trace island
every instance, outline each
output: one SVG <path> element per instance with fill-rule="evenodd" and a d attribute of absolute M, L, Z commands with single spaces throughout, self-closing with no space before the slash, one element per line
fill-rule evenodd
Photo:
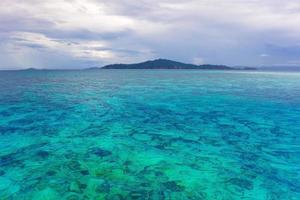
<path fill-rule="evenodd" d="M 139 63 L 129 64 L 112 64 L 104 66 L 100 68 L 96 67 L 91 68 L 87 68 L 90 70 L 97 69 L 189 69 L 210 70 L 250 70 L 250 68 L 237 68 L 231 67 L 224 65 L 219 65 L 207 64 L 199 65 L 184 63 L 166 59 L 155 59 L 157 60 L 152 60 Z M 251 70 L 255 70 L 255 68 L 251 68 Z"/>

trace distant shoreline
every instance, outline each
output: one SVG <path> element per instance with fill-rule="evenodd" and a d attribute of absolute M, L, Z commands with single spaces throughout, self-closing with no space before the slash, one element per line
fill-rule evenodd
<path fill-rule="evenodd" d="M 78 68 L 63 69 L 55 68 L 51 69 L 51 68 L 40 69 L 31 67 L 32 68 L 20 69 L 0 69 L 0 71 L 78 71 L 101 70 L 108 70 L 112 69 L 117 70 L 156 70 L 203 70 L 207 71 L 211 70 L 218 71 L 268 71 L 277 72 L 275 71 L 282 72 L 300 72 L 300 67 L 290 67 L 286 66 L 286 67 L 282 66 L 280 67 L 276 66 L 262 67 L 246 67 L 248 66 L 239 67 L 235 66 L 235 67 L 224 65 L 208 64 L 204 64 L 198 65 L 185 63 L 164 59 L 155 59 L 157 60 L 152 60 L 139 63 L 127 64 L 113 64 L 107 65 L 100 67 L 92 67 L 80 69 Z"/>
<path fill-rule="evenodd" d="M 205 70 L 256 70 L 255 68 L 251 68 L 247 67 L 243 68 L 237 68 L 231 67 L 224 65 L 206 64 L 198 65 L 186 63 L 179 62 L 171 60 L 163 59 L 155 59 L 157 60 L 152 60 L 139 63 L 129 64 L 113 64 L 104 66 L 101 68 L 88 68 L 91 69 L 184 69 Z"/>
<path fill-rule="evenodd" d="M 246 70 L 241 69 L 229 70 L 207 69 L 103 69 L 99 68 L 99 69 L 92 70 L 94 69 L 36 69 L 32 70 L 24 69 L 9 69 L 1 70 L 0 68 L 0 73 L 5 72 L 52 72 L 56 71 L 58 72 L 62 72 L 83 71 L 81 72 L 87 71 L 85 72 L 94 71 L 124 71 L 122 70 L 129 71 L 177 71 L 201 71 L 206 72 L 213 71 L 218 72 L 216 71 L 223 72 L 255 72 L 262 73 L 266 72 L 281 73 L 300 73 L 300 69 L 298 70 L 286 70 L 282 69 L 280 70 L 274 69 L 276 70 L 270 69 L 264 69 Z"/>

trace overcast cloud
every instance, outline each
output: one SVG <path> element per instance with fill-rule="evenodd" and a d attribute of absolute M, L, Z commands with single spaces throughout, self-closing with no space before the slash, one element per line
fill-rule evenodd
<path fill-rule="evenodd" d="M 128 1 L 112 0 L 0 0 L 0 69 L 9 69 L 33 67 L 40 68 L 81 68 L 99 66 L 111 63 L 129 63 L 158 58 L 166 58 L 186 62 L 200 64 L 204 63 L 253 66 L 268 65 L 300 65 L 300 0 L 277 0 L 202 0 L 132 0 Z"/>

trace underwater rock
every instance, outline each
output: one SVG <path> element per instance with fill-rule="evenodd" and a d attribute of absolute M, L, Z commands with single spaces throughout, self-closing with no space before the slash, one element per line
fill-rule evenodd
<path fill-rule="evenodd" d="M 250 137 L 249 133 L 237 131 L 233 132 L 230 134 L 236 137 L 244 139 L 248 139 Z"/>
<path fill-rule="evenodd" d="M 4 170 L 0 170 L 0 176 L 2 176 L 6 173 L 5 172 Z"/>
<path fill-rule="evenodd" d="M 108 156 L 112 154 L 112 152 L 107 150 L 101 149 L 103 148 L 95 147 L 97 148 L 92 148 L 90 152 L 98 156 L 99 157 L 104 157 Z"/>
<path fill-rule="evenodd" d="M 152 199 L 154 200 L 159 199 L 163 199 L 161 200 L 167 199 L 165 194 L 163 190 L 161 188 L 157 188 L 155 186 L 151 192 L 150 190 L 149 197 L 148 199 Z"/>
<path fill-rule="evenodd" d="M 36 121 L 32 119 L 22 118 L 23 119 L 18 119 L 10 122 L 10 124 L 14 126 L 18 126 L 22 127 L 30 125 L 34 123 Z"/>
<path fill-rule="evenodd" d="M 44 150 L 39 150 L 36 154 L 37 156 L 43 158 L 44 159 L 48 157 L 49 156 L 49 152 Z"/>
<path fill-rule="evenodd" d="M 222 131 L 223 129 L 223 131 L 227 129 L 227 130 L 230 129 L 234 130 L 237 128 L 233 125 L 225 124 L 219 124 L 217 125 Z"/>
<path fill-rule="evenodd" d="M 74 160 L 71 161 L 67 164 L 68 168 L 74 171 L 80 170 L 81 166 L 79 162 Z"/>
<path fill-rule="evenodd" d="M 148 182 L 144 182 L 139 185 L 142 187 L 146 187 L 147 188 L 151 187 L 151 184 Z"/>
<path fill-rule="evenodd" d="M 20 166 L 24 163 L 22 161 L 17 159 L 16 156 L 17 158 L 17 153 L 9 153 L 11 154 L 4 155 L 0 157 L 0 166 Z"/>
<path fill-rule="evenodd" d="M 250 135 L 248 133 L 237 131 L 231 131 L 227 132 L 224 132 L 222 138 L 225 141 L 230 141 L 232 142 L 236 141 L 240 141 L 241 143 L 241 141 L 249 139 Z"/>
<path fill-rule="evenodd" d="M 8 127 L 10 126 L 4 127 L 0 126 L 0 135 L 3 135 L 12 134 L 18 131 L 20 129 L 13 127 Z"/>
<path fill-rule="evenodd" d="M 24 157 L 29 156 L 30 156 L 32 151 L 36 149 L 40 148 L 47 144 L 48 143 L 42 142 L 44 143 L 33 144 L 20 148 L 19 148 L 14 152 L 1 156 L 0 157 L 0 166 L 4 166 L 19 167 L 24 167 L 24 162 L 23 164 Z"/>
<path fill-rule="evenodd" d="M 79 187 L 82 191 L 83 190 L 87 188 L 87 184 L 83 183 L 79 183 Z"/>
<path fill-rule="evenodd" d="M 170 139 L 171 144 L 172 143 L 175 142 L 179 142 L 186 143 L 192 145 L 192 144 L 197 145 L 199 145 L 199 142 L 195 140 L 183 138 L 184 137 L 178 137 Z"/>
<path fill-rule="evenodd" d="M 154 147 L 160 150 L 166 150 L 166 144 L 157 144 L 159 145 L 155 145 Z"/>
<path fill-rule="evenodd" d="M 168 189 L 174 192 L 180 192 L 184 190 L 185 189 L 184 186 L 179 185 L 176 181 L 166 181 L 168 182 L 164 182 L 163 185 Z"/>
<path fill-rule="evenodd" d="M 89 175 L 89 171 L 87 170 L 81 170 L 80 173 L 85 176 L 88 175 Z"/>
<path fill-rule="evenodd" d="M 65 156 L 63 157 L 67 159 L 71 159 L 75 157 L 76 157 L 76 153 L 72 151 L 69 150 L 65 152 L 63 156 Z"/>
<path fill-rule="evenodd" d="M 85 129 L 80 132 L 80 135 L 84 137 L 93 137 L 101 135 L 103 135 L 103 133 L 106 133 L 109 129 L 105 127 L 99 126 L 91 126 Z"/>
<path fill-rule="evenodd" d="M 122 164 L 125 166 L 133 165 L 132 164 L 133 162 L 129 160 L 127 160 Z"/>
<path fill-rule="evenodd" d="M 155 176 L 159 176 L 159 177 L 164 175 L 164 173 L 160 171 L 155 171 L 154 175 L 155 173 Z"/>
<path fill-rule="evenodd" d="M 244 189 L 250 190 L 253 189 L 253 183 L 250 181 L 246 179 L 236 178 L 232 178 L 227 182 L 234 185 L 235 185 Z"/>
<path fill-rule="evenodd" d="M 109 193 L 111 189 L 111 184 L 110 186 L 109 182 L 105 181 L 102 185 L 101 183 L 101 187 L 98 187 L 96 188 L 97 192 L 101 193 L 105 193 L 108 194 Z"/>
<path fill-rule="evenodd" d="M 243 160 L 248 161 L 252 161 L 252 162 L 257 160 L 259 159 L 259 155 L 256 154 L 251 152 L 240 152 L 240 158 Z"/>
<path fill-rule="evenodd" d="M 56 171 L 52 170 L 50 170 L 46 172 L 46 175 L 50 176 L 54 176 L 56 173 Z"/>
<path fill-rule="evenodd" d="M 280 127 L 276 126 L 270 129 L 270 133 L 271 133 L 276 136 L 278 137 L 281 136 L 285 135 L 285 133 Z"/>

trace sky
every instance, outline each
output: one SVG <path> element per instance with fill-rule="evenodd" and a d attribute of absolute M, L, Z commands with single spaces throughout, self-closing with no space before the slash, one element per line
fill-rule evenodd
<path fill-rule="evenodd" d="M 161 58 L 197 64 L 223 64 L 233 66 L 296 66 L 300 65 L 300 0 L 160 0 L 38 0 L 0 0 L 0 69 L 19 69 L 31 67 L 38 68 L 51 68 L 66 69 L 96 67 L 114 63 L 132 63 Z"/>

